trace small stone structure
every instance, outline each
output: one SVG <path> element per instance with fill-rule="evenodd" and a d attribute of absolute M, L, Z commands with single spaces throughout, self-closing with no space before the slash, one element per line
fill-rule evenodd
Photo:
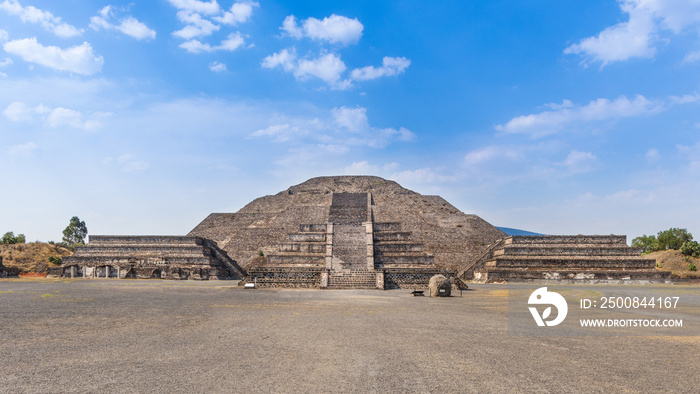
<path fill-rule="evenodd" d="M 406 189 L 395 182 L 372 176 L 336 176 L 314 178 L 276 194 L 256 199 L 235 213 L 212 213 L 184 237 L 146 236 L 91 236 L 89 244 L 78 248 L 73 256 L 64 258 L 60 274 L 70 277 L 201 279 L 244 278 L 241 284 L 255 282 L 258 287 L 301 287 L 331 289 L 359 289 L 426 288 L 432 276 L 442 275 L 463 288 L 463 280 L 489 282 L 517 279 L 586 280 L 665 280 L 669 275 L 654 270 L 654 260 L 641 258 L 639 250 L 627 247 L 624 236 L 570 236 L 510 237 L 476 215 L 464 214 L 439 196 L 425 196 Z"/>
<path fill-rule="evenodd" d="M 559 282 L 584 283 L 602 283 L 658 281 L 666 281 L 670 279 L 670 272 L 656 271 L 655 266 L 655 259 L 642 258 L 640 249 L 627 246 L 626 236 L 614 235 L 587 235 L 567 236 L 515 236 L 503 238 L 488 247 L 461 270 L 459 276 L 481 282 L 503 282 L 511 280 L 551 280 Z"/>
<path fill-rule="evenodd" d="M 61 276 L 72 278 L 153 278 L 176 279 L 194 279 L 198 280 L 243 278 L 243 270 L 213 243 L 200 237 L 158 236 L 90 236 L 90 243 L 86 246 L 77 247 L 74 255 L 62 258 Z"/>

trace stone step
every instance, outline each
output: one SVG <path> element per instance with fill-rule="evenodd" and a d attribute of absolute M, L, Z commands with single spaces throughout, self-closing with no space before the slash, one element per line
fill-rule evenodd
<path fill-rule="evenodd" d="M 374 242 L 388 242 L 405 241 L 409 241 L 412 233 L 410 232 L 386 231 L 388 232 L 374 232 L 373 235 Z"/>
<path fill-rule="evenodd" d="M 166 264 L 201 265 L 220 265 L 219 261 L 210 257 L 194 257 L 176 256 L 132 255 L 124 255 L 116 256 L 111 254 L 109 255 L 92 255 L 86 256 L 74 255 L 63 258 L 63 265 L 74 264 L 83 264 L 88 263 L 92 265 L 127 264 L 146 262 L 150 264 Z"/>
<path fill-rule="evenodd" d="M 545 256 L 625 256 L 638 257 L 642 251 L 638 248 L 632 248 L 625 245 L 608 245 L 584 244 L 580 245 L 562 244 L 533 244 L 529 245 L 519 244 L 508 244 L 504 248 L 494 251 L 494 256 L 526 256 L 530 255 Z"/>
<path fill-rule="evenodd" d="M 294 254 L 273 254 L 267 256 L 268 265 L 273 266 L 288 266 L 292 267 L 296 266 L 303 267 L 323 267 L 325 264 L 325 256 L 321 254 L 309 254 L 298 253 Z"/>
<path fill-rule="evenodd" d="M 376 289 L 376 273 L 372 271 L 362 270 L 348 270 L 346 271 L 330 271 L 328 279 L 328 289 Z"/>
<path fill-rule="evenodd" d="M 510 258 L 503 256 L 486 261 L 485 265 L 489 270 L 491 267 L 514 268 L 557 268 L 562 269 L 587 268 L 594 269 L 599 268 L 614 269 L 636 269 L 641 268 L 650 269 L 655 267 L 655 259 L 646 259 L 638 257 L 632 258 L 625 256 L 605 256 L 599 257 L 573 256 L 566 257 L 540 256 L 526 256 L 515 258 Z"/>
<path fill-rule="evenodd" d="M 609 244 L 626 245 L 626 236 L 614 235 L 547 235 L 543 236 L 513 236 L 506 239 L 504 244 Z"/>
<path fill-rule="evenodd" d="M 309 242 L 307 243 L 284 243 L 278 245 L 278 252 L 289 252 L 312 253 L 325 253 L 326 249 L 326 242 Z"/>
<path fill-rule="evenodd" d="M 300 227 L 299 232 L 304 233 L 326 233 L 327 231 L 327 225 L 325 224 L 300 224 Z"/>
<path fill-rule="evenodd" d="M 416 265 L 420 266 L 429 265 L 433 264 L 434 256 L 418 255 L 399 255 L 394 254 L 390 255 L 381 255 L 375 256 L 375 264 L 386 267 L 390 266 L 401 265 Z"/>
<path fill-rule="evenodd" d="M 388 243 L 374 244 L 374 251 L 375 255 L 382 254 L 409 252 L 421 253 L 422 255 L 423 249 L 423 245 L 414 243 L 397 243 Z"/>
<path fill-rule="evenodd" d="M 296 242 L 326 242 L 326 233 L 292 233 L 288 235 L 289 241 Z"/>
<path fill-rule="evenodd" d="M 195 245 L 203 245 L 203 239 L 199 237 L 177 236 L 134 236 L 90 235 L 89 238 L 89 245 L 93 246 L 106 245 L 133 245 L 144 244 L 151 245 L 155 244 L 160 245 L 194 246 Z"/>
<path fill-rule="evenodd" d="M 77 247 L 75 255 L 80 256 L 118 255 L 130 255 L 134 254 L 141 255 L 173 255 L 187 257 L 209 256 L 213 254 L 210 249 L 206 247 L 196 245 L 192 246 L 170 245 L 149 245 L 137 244 L 122 246 L 107 244 L 108 245 L 101 244 L 95 245 L 91 243 L 89 247 Z"/>
<path fill-rule="evenodd" d="M 376 232 L 397 232 L 401 231 L 401 224 L 398 222 L 375 222 L 373 225 L 373 231 Z"/>

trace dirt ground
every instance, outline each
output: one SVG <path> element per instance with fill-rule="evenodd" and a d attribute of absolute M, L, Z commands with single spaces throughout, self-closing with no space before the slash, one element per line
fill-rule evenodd
<path fill-rule="evenodd" d="M 508 291 L 505 285 L 474 285 L 460 297 L 440 298 L 412 297 L 408 290 L 350 290 L 346 291 L 243 289 L 228 281 L 92 280 L 0 279 L 0 392 L 17 393 L 92 392 L 436 392 L 697 392 L 700 382 L 700 336 L 514 336 L 508 330 Z M 617 286 L 596 287 L 593 292 L 629 294 L 641 291 L 678 291 L 687 300 L 700 305 L 700 286 L 648 285 L 644 288 Z M 689 326 L 700 324 L 700 313 L 691 308 L 679 314 Z"/>

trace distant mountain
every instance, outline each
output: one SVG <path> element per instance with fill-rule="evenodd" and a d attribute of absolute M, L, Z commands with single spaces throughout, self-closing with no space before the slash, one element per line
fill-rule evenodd
<path fill-rule="evenodd" d="M 517 236 L 521 235 L 534 236 L 545 235 L 543 234 L 537 233 L 524 230 L 517 229 L 505 227 L 497 227 L 497 228 L 505 233 L 509 236 Z"/>

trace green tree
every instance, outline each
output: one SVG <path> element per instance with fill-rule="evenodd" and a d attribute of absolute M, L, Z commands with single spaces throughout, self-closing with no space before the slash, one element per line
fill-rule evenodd
<path fill-rule="evenodd" d="M 2 240 L 2 244 L 14 244 L 15 242 L 15 237 L 13 232 L 7 232 L 3 235 Z"/>
<path fill-rule="evenodd" d="M 63 231 L 63 242 L 72 247 L 76 245 L 81 245 L 85 243 L 85 238 L 88 232 L 85 222 L 80 220 L 77 216 L 70 218 L 70 223 Z"/>
<path fill-rule="evenodd" d="M 671 228 L 668 230 L 662 231 L 658 233 L 657 238 L 660 248 L 660 250 L 671 249 L 679 250 L 684 243 L 693 239 L 693 236 L 685 229 L 675 228 Z"/>
<path fill-rule="evenodd" d="M 644 235 L 639 237 L 634 238 L 631 244 L 632 247 L 638 248 L 642 249 L 642 253 L 647 253 L 654 252 L 660 250 L 660 246 L 658 241 L 654 235 Z"/>
<path fill-rule="evenodd" d="M 680 249 L 681 253 L 687 256 L 689 256 L 700 257 L 700 243 L 691 240 L 689 241 L 684 242 Z"/>

